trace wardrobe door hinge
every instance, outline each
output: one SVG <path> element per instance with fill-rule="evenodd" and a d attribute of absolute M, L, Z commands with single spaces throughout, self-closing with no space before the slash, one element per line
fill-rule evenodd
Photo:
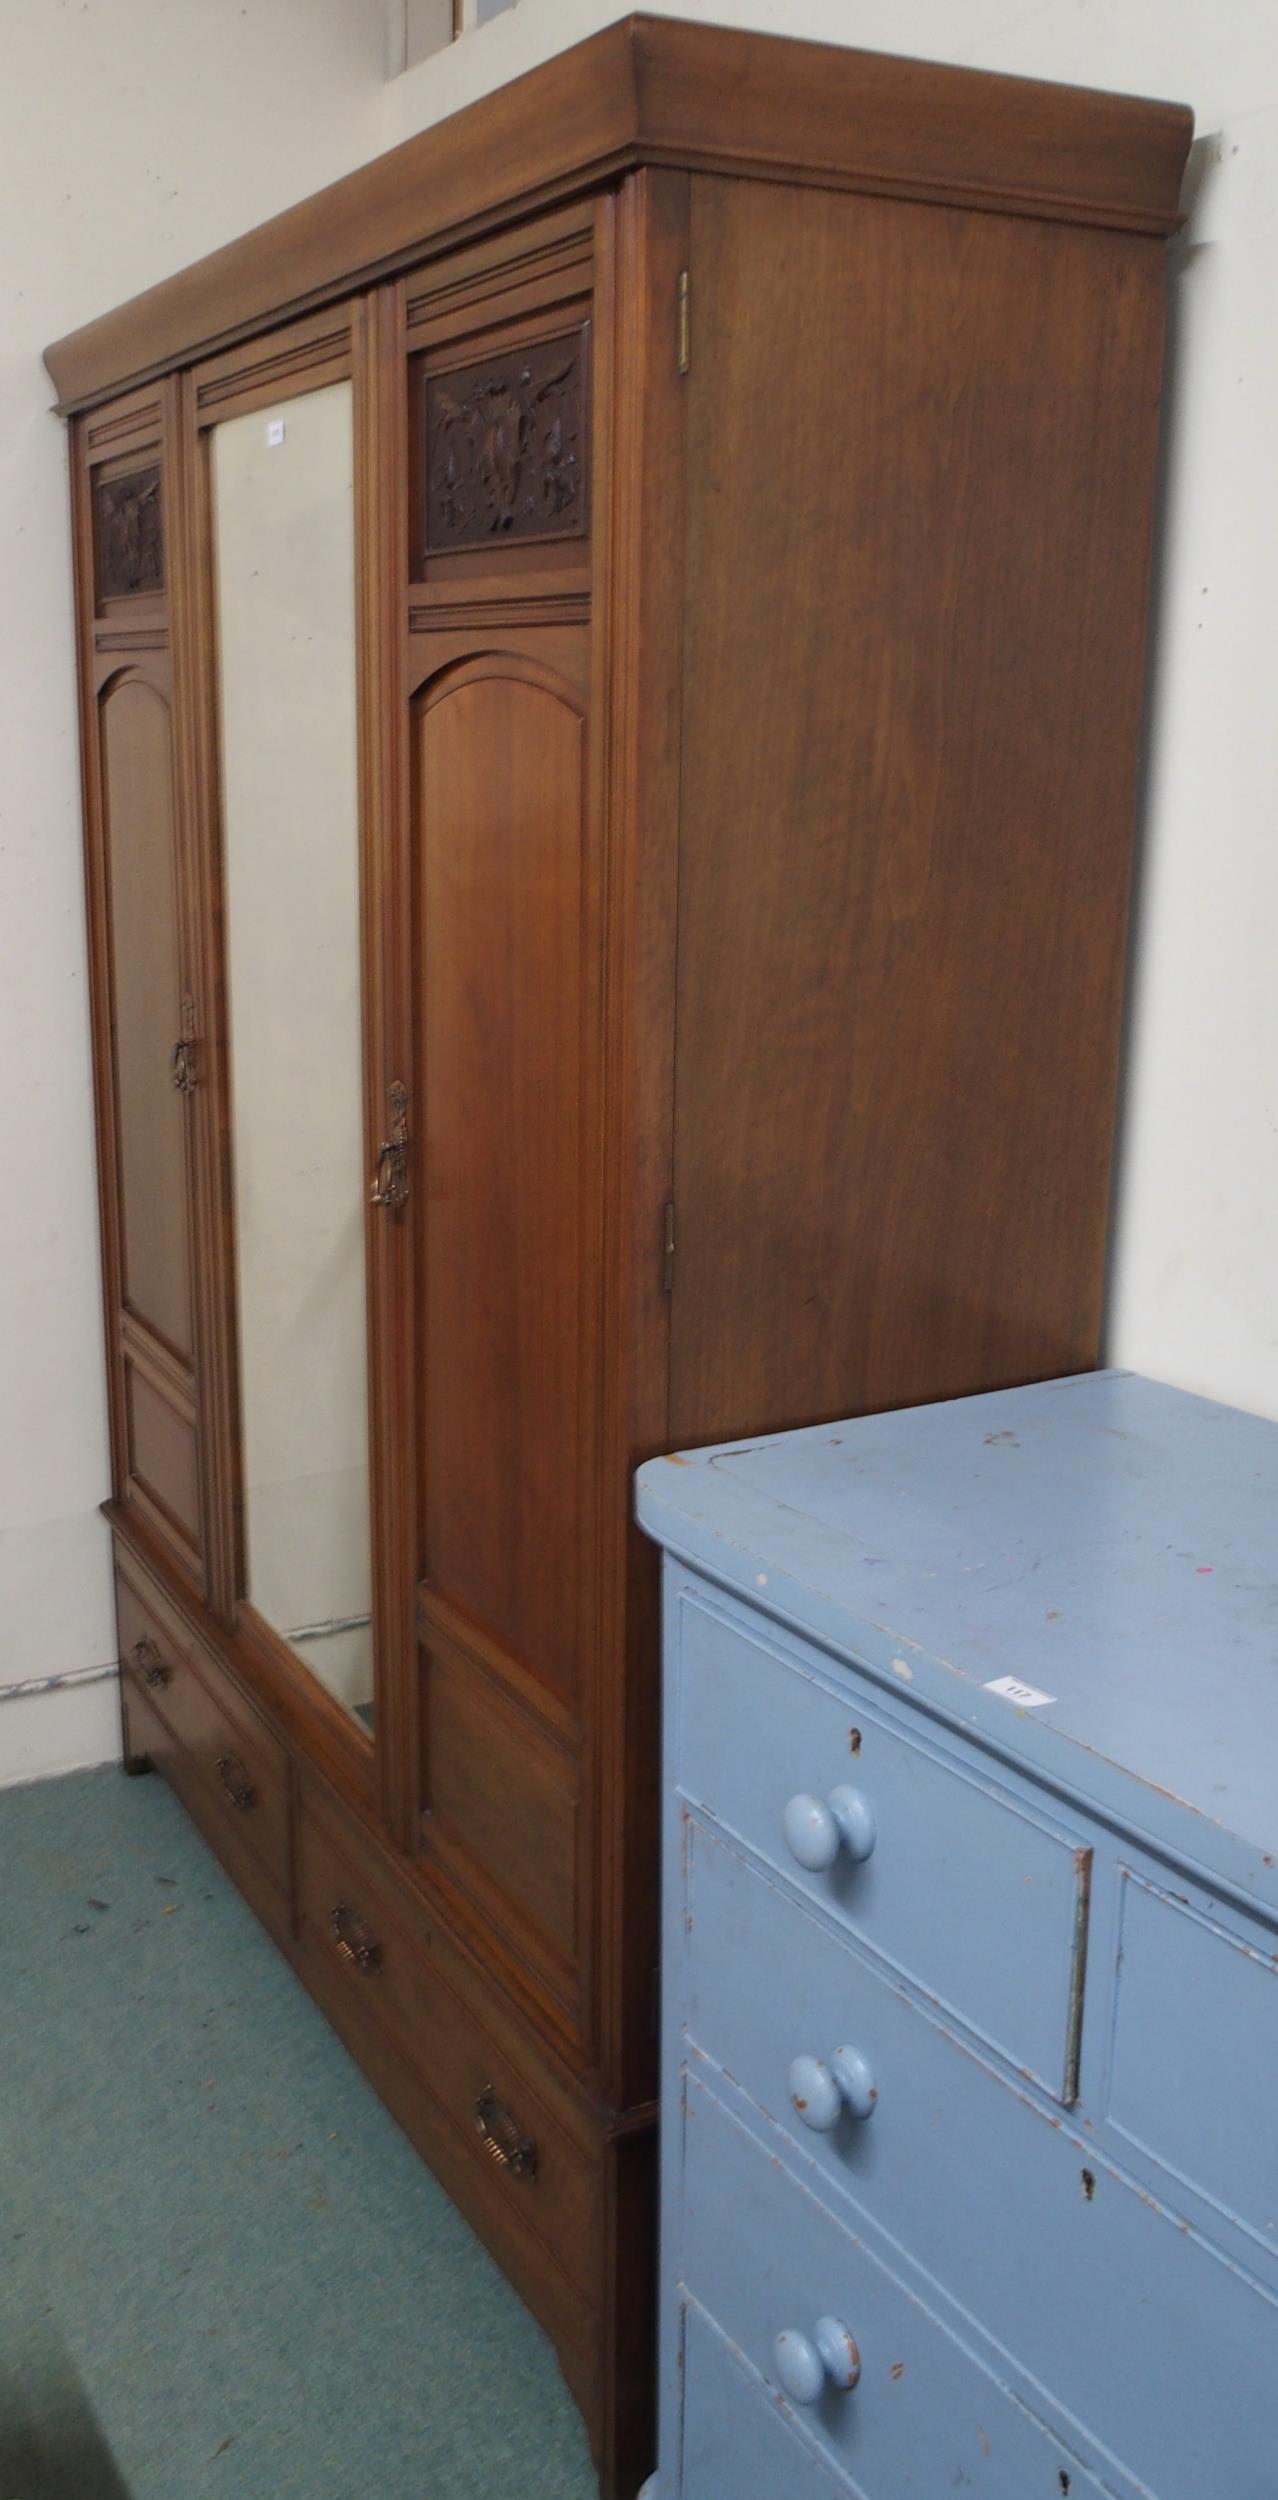
<path fill-rule="evenodd" d="M 187 1095 L 194 1091 L 198 1081 L 197 1054 L 195 1034 L 195 1009 L 193 996 L 188 991 L 181 999 L 181 1032 L 171 1054 L 172 1081 L 176 1089 Z"/>
<path fill-rule="evenodd" d="M 680 375 L 686 375 L 690 369 L 691 345 L 690 272 L 685 268 L 679 275 L 677 294 L 677 368 Z"/>
<path fill-rule="evenodd" d="M 662 1269 L 662 1291 L 668 1293 L 672 1292 L 674 1277 L 675 1239 L 675 1206 L 673 1201 L 667 1201 L 663 1208 Z"/>
<path fill-rule="evenodd" d="M 387 1134 L 380 1145 L 370 1189 L 371 1203 L 392 1213 L 400 1213 L 407 1203 L 410 1193 L 408 1166 L 408 1090 L 402 1080 L 396 1079 L 388 1086 L 388 1113 Z"/>

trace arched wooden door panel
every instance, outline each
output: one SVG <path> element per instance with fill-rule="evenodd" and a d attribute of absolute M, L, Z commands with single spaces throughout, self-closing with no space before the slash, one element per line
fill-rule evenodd
<path fill-rule="evenodd" d="M 116 1127 L 122 1219 L 123 1290 L 127 1310 L 186 1360 L 192 1356 L 193 1341 L 185 1096 L 174 1081 L 174 1053 L 184 1034 L 171 712 L 163 693 L 145 677 L 133 671 L 111 679 L 100 701 L 101 768 L 107 839 L 112 1011 L 115 1035 Z"/>
<path fill-rule="evenodd" d="M 583 1197 L 593 939 L 588 917 L 583 716 L 566 685 L 524 659 L 493 657 L 467 662 L 424 689 L 413 710 L 420 956 L 418 1107 L 424 1802 L 430 1850 L 503 1925 L 524 1922 L 565 1980 L 577 1946 L 577 1716 L 583 1677 L 586 1562 L 582 1488 L 593 1374 Z"/>
<path fill-rule="evenodd" d="M 108 676 L 98 695 L 99 768 L 102 812 L 107 985 L 113 1041 L 113 1097 L 109 1130 L 114 1142 L 120 1293 L 121 1494 L 193 1572 L 201 1541 L 201 1493 L 195 1394 L 195 1340 L 190 1143 L 190 1090 L 195 1074 L 194 1008 L 187 990 L 171 710 L 166 678 L 134 666 Z"/>

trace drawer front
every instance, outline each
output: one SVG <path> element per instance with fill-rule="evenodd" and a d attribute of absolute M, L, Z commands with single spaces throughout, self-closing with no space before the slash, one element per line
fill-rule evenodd
<path fill-rule="evenodd" d="M 1075 2097 L 1090 1854 L 973 1771 L 954 1769 L 883 1716 L 852 1675 L 838 1694 L 771 1644 L 763 1627 L 743 1627 L 687 1592 L 678 1607 L 678 1777 L 684 1793 L 1045 2089 L 1067 2102 Z M 801 1866 L 786 1840 L 787 1804 L 806 1793 L 820 1803 L 849 1787 L 873 1819 L 872 1854 L 856 1862 L 841 1845 L 828 1872 Z"/>
<path fill-rule="evenodd" d="M 309 1968 L 319 1975 L 319 1991 L 344 2030 L 369 2025 L 396 2047 L 434 2099 L 489 2188 L 495 2182 L 513 2219 L 536 2238 L 570 2279 L 585 2289 L 596 2280 L 599 2220 L 599 2171 L 552 2114 L 544 2094 L 514 2065 L 434 1968 L 428 1952 L 429 1932 L 420 1913 L 394 1898 L 393 1877 L 379 1873 L 364 1835 L 354 1834 L 318 1790 L 306 1789 L 299 1822 L 298 1899 L 300 1933 Z"/>
<path fill-rule="evenodd" d="M 121 1572 L 117 1576 L 118 1625 L 131 1729 L 135 1745 L 141 1741 L 134 1695 L 147 1706 L 149 1731 L 145 1748 L 191 1806 L 186 1778 L 197 1779 L 205 1810 L 196 1816 L 217 1844 L 223 1832 L 232 1851 L 246 1849 L 285 1895 L 290 1886 L 290 1824 L 288 1762 L 283 1746 L 233 1682 L 182 1630 L 173 1611 L 144 1597 Z M 151 1718 L 159 1720 L 164 1737 L 157 1744 Z"/>
<path fill-rule="evenodd" d="M 734 2357 L 720 2331 L 693 2302 L 683 2312 L 683 2429 L 680 2492 L 683 2500 L 847 2500 L 854 2490 L 843 2474 L 794 2435 L 762 2381 Z"/>
<path fill-rule="evenodd" d="M 189 1752 L 180 1744 L 144 1687 L 137 1687 L 128 1696 L 130 1739 L 135 1755 L 144 1755 L 172 1789 L 223 1865 L 231 1880 L 284 1953 L 289 1953 L 292 1933 L 292 1898 L 271 1873 L 211 1791 L 202 1774 L 193 1765 Z"/>
<path fill-rule="evenodd" d="M 692 2072 L 712 2059 L 815 2166 L 821 2193 L 848 2197 L 964 2308 L 1096 2442 L 1164 2500 L 1201 2500 L 1208 2491 L 1258 2494 L 1267 2488 L 1267 2388 L 1278 2371 L 1278 2309 L 1198 2240 L 1098 2161 L 1090 2141 L 1073 2136 L 916 2006 L 874 1966 L 724 1844 L 694 1826 L 690 1838 L 682 2005 Z M 841 2048 L 863 2059 L 876 2094 L 868 2119 L 845 2109 L 829 2134 L 807 2126 L 788 2100 L 792 2060 L 810 2055 L 829 2067 Z M 1168 2369 L 1171 2352 L 1193 2354 L 1192 2367 Z"/>
<path fill-rule="evenodd" d="M 896 2500 L 914 2490 L 929 2499 L 956 2488 L 993 2500 L 1060 2500 L 1063 2471 L 1074 2494 L 1100 2492 L 1090 2475 L 785 2168 L 770 2145 L 758 2140 L 695 2083 L 689 2083 L 685 2132 L 685 2272 L 687 2286 L 819 2452 L 848 2475 L 863 2500 Z M 798 2406 L 782 2387 L 775 2350 L 777 2334 L 814 2340 L 820 2320 L 833 2320 L 851 2336 L 859 2358 L 860 2382 L 848 2392 L 827 2381 L 817 2400 Z M 687 2500 L 701 2500 L 694 2484 Z"/>
<path fill-rule="evenodd" d="M 1233 1930 L 1129 1869 L 1124 1869 L 1106 2111 L 1108 2128 L 1147 2155 L 1174 2181 L 1188 2186 L 1258 2243 L 1271 2263 L 1278 2255 L 1278 2132 L 1274 2096 L 1278 2064 L 1278 1936 L 1240 1918 Z"/>

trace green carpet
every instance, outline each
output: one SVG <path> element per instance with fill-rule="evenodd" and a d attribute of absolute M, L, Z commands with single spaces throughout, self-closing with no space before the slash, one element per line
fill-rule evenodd
<path fill-rule="evenodd" d="M 595 2500 L 586 2440 L 546 2339 L 376 2099 L 162 1783 L 103 1770 L 0 1794 L 0 2407 L 25 2385 L 30 2412 L 60 2367 L 79 2385 L 131 2500 Z"/>

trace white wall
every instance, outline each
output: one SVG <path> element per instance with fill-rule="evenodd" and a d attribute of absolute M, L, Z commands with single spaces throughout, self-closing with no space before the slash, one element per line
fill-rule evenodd
<path fill-rule="evenodd" d="M 380 85 L 396 0 L 75 0 L 0 0 L 0 932 L 0 1679 L 80 1668 L 112 1654 L 105 1541 L 95 1510 L 106 1486 L 62 445 L 38 355 L 46 341 L 626 10 L 612 0 L 524 0 L 446 52 Z M 1175 353 L 1136 967 L 1108 1357 L 1278 1416 L 1278 1326 L 1271 1280 L 1278 1253 L 1278 847 L 1274 835 L 1278 466 L 1269 447 L 1278 408 L 1278 32 L 1269 0 L 877 0 L 666 0 L 668 13 L 1180 98 L 1199 116 L 1196 213 L 1175 258 Z M 0 1708 L 0 1781 L 107 1754 L 114 1744 L 109 1686 Z"/>
<path fill-rule="evenodd" d="M 0 1683 L 77 1671 L 114 1659 L 106 1531 L 96 1511 L 108 1485 L 90 1094 L 64 440 L 40 357 L 44 344 L 345 171 L 382 144 L 384 23 L 378 0 L 170 0 L 0 0 L 0 1119 Z M 0 1701 L 0 1784 L 112 1755 L 118 1742 L 114 1686 L 100 1681 L 31 1700 Z"/>
<path fill-rule="evenodd" d="M 1046 0 L 1011 8 L 1005 0 L 661 0 L 662 13 L 1171 98 L 1193 105 L 1200 135 L 1191 169 L 1195 213 L 1173 256 L 1174 339 L 1142 868 L 1106 1358 L 1278 1417 L 1278 707 L 1273 684 L 1278 621 L 1278 17 L 1267 0 Z M 390 84 L 386 141 L 396 140 L 627 11 L 612 0 L 521 0 L 513 12 Z"/>

